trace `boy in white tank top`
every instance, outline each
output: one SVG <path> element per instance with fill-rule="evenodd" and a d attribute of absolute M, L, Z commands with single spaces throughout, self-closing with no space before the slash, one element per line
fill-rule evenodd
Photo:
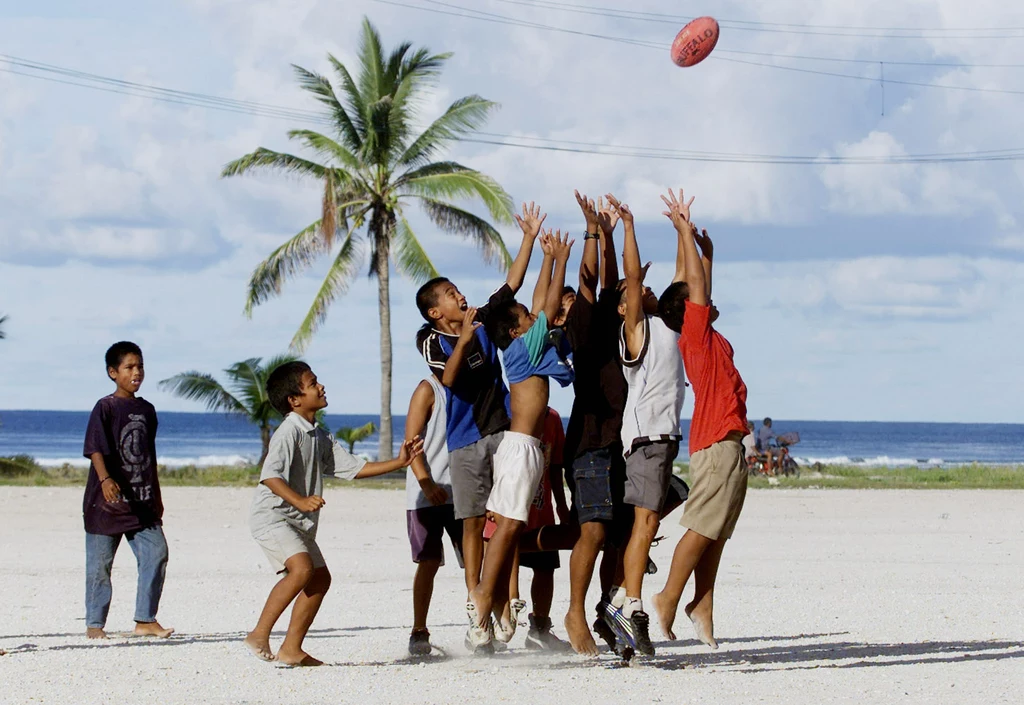
<path fill-rule="evenodd" d="M 442 536 L 447 532 L 459 564 L 463 567 L 462 546 L 463 521 L 456 519 L 454 512 L 446 436 L 446 398 L 444 389 L 435 376 L 431 375 L 419 383 L 412 396 L 406 420 L 405 435 L 407 439 L 419 436 L 423 439 L 423 454 L 413 460 L 407 470 L 406 484 L 407 506 L 407 529 L 413 561 L 417 566 L 413 584 L 414 623 L 409 640 L 409 654 L 416 656 L 428 655 L 432 649 L 426 624 L 436 572 L 445 563 Z"/>
<path fill-rule="evenodd" d="M 612 627 L 628 636 L 635 650 L 646 655 L 655 654 L 649 635 L 649 617 L 643 609 L 641 593 L 651 545 L 658 529 L 680 440 L 680 416 L 686 385 L 683 366 L 678 350 L 679 334 L 669 329 L 658 315 L 659 300 L 643 282 L 645 271 L 641 266 L 631 210 L 609 194 L 607 198 L 619 214 L 624 226 L 623 266 L 626 280 L 618 310 L 624 322 L 620 331 L 620 355 L 628 388 L 622 426 L 622 443 L 626 464 L 626 484 L 624 502 L 634 507 L 634 523 L 624 557 L 624 582 L 606 612 L 613 622 Z"/>

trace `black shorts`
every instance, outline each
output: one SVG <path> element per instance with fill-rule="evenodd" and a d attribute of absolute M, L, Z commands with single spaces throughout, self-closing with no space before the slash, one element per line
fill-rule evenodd
<path fill-rule="evenodd" d="M 608 447 L 586 452 L 577 457 L 573 463 L 573 508 L 580 524 L 595 521 L 610 523 L 631 518 L 633 514 L 632 507 L 626 507 L 623 502 L 626 482 L 625 462 L 619 443 Z"/>
<path fill-rule="evenodd" d="M 553 571 L 560 568 L 560 560 L 558 551 L 545 551 L 541 552 L 530 552 L 520 553 L 519 559 L 520 567 L 543 571 Z"/>

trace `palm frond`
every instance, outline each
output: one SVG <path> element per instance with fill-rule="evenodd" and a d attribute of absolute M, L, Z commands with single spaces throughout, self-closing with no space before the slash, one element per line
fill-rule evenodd
<path fill-rule="evenodd" d="M 353 172 L 357 172 L 363 168 L 363 164 L 349 148 L 318 132 L 306 129 L 298 129 L 287 132 L 288 137 L 298 141 L 322 158 L 333 160 Z M 356 178 L 352 175 L 346 174 L 351 180 Z"/>
<path fill-rule="evenodd" d="M 219 411 L 227 413 L 235 413 L 249 416 L 249 411 L 244 404 L 227 390 L 211 375 L 195 371 L 187 371 L 158 382 L 159 388 L 187 400 L 203 403 L 209 411 Z"/>
<path fill-rule="evenodd" d="M 354 452 L 354 444 L 370 436 L 378 430 L 376 426 L 373 422 L 369 422 L 361 427 L 342 427 L 335 433 L 335 437 L 348 445 L 348 449 L 350 453 Z"/>
<path fill-rule="evenodd" d="M 297 156 L 266 149 L 261 147 L 255 151 L 225 165 L 221 173 L 222 178 L 243 175 L 255 169 L 261 169 L 274 170 L 288 174 L 307 176 L 322 180 L 326 169 L 324 166 Z"/>
<path fill-rule="evenodd" d="M 344 64 L 332 55 L 328 53 L 328 60 L 341 82 L 341 88 L 346 97 L 348 104 L 348 113 L 360 137 L 358 147 L 353 147 L 353 151 L 360 154 L 365 148 L 363 139 L 367 131 L 367 107 L 357 84 Z"/>
<path fill-rule="evenodd" d="M 325 320 L 330 304 L 339 296 L 346 292 L 358 269 L 360 249 L 352 231 L 350 230 L 338 254 L 332 264 L 307 314 L 294 335 L 289 348 L 296 353 L 302 352 L 307 347 L 313 336 Z"/>
<path fill-rule="evenodd" d="M 445 232 L 462 236 L 474 242 L 480 249 L 486 263 L 497 262 L 502 271 L 506 271 L 511 265 L 512 259 L 498 231 L 485 220 L 469 212 L 449 204 L 427 198 L 422 198 L 424 210 L 437 227 Z"/>
<path fill-rule="evenodd" d="M 392 243 L 392 256 L 398 270 L 403 274 L 417 283 L 421 283 L 427 280 L 438 276 L 438 272 L 404 216 L 399 216 L 396 229 Z"/>
<path fill-rule="evenodd" d="M 248 286 L 248 293 L 244 311 L 246 316 L 251 316 L 253 308 L 280 293 L 285 281 L 308 268 L 320 255 L 326 252 L 324 240 L 320 235 L 322 231 L 322 220 L 317 220 L 294 236 L 283 245 L 273 251 L 269 257 L 258 265 L 251 275 Z"/>
<path fill-rule="evenodd" d="M 497 103 L 486 100 L 476 95 L 469 95 L 454 101 L 448 108 L 444 114 L 439 117 L 418 136 L 407 148 L 399 159 L 399 164 L 408 167 L 418 166 L 430 159 L 440 150 L 460 137 L 479 129 L 486 121 L 492 111 L 497 107 Z"/>
<path fill-rule="evenodd" d="M 348 111 L 338 98 L 332 86 L 326 77 L 293 64 L 293 68 L 303 89 L 311 93 L 328 108 L 329 116 L 349 148 L 353 151 L 358 151 L 361 147 L 361 115 L 358 110 L 359 106 L 354 104 L 355 115 L 350 115 Z"/>
<path fill-rule="evenodd" d="M 404 174 L 396 183 L 404 193 L 434 200 L 446 200 L 479 198 L 484 204 L 495 221 L 506 224 L 513 222 L 513 206 L 511 196 L 492 178 L 455 162 L 436 162 Z"/>
<path fill-rule="evenodd" d="M 6 335 L 2 327 L 4 323 L 8 320 L 8 316 L 4 316 L 0 317 L 0 339 L 5 339 Z"/>
<path fill-rule="evenodd" d="M 358 50 L 358 56 L 360 64 L 359 81 L 359 91 L 365 104 L 373 104 L 388 93 L 386 86 L 386 69 L 384 65 L 383 50 L 379 33 L 365 16 L 362 23 L 362 35 Z"/>

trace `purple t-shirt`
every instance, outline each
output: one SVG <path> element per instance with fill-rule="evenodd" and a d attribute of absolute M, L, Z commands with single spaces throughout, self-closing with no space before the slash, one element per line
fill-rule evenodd
<path fill-rule="evenodd" d="M 84 497 L 83 508 L 85 529 L 88 533 L 108 535 L 120 534 L 160 524 L 163 512 L 163 507 L 157 473 L 155 445 L 157 418 L 153 405 L 141 398 L 123 398 L 110 395 L 99 400 L 91 413 L 85 437 L 84 454 L 87 458 L 97 452 L 103 455 L 107 471 L 120 487 L 125 501 L 113 503 L 106 502 L 95 468 L 90 466 Z"/>

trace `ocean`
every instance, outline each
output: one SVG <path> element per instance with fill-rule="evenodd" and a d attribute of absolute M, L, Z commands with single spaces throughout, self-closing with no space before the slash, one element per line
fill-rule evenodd
<path fill-rule="evenodd" d="M 998 464 L 1024 464 L 1024 424 L 969 424 L 814 421 L 774 419 L 775 432 L 799 431 L 801 442 L 792 447 L 792 454 L 802 466 L 815 463 L 874 466 L 916 466 L 930 467 L 971 463 Z M 158 463 L 170 466 L 213 466 L 255 462 L 261 453 L 258 429 L 240 418 L 211 413 L 160 412 L 157 440 Z M 82 456 L 83 441 L 89 413 L 70 411 L 0 411 L 0 456 L 29 455 L 45 466 L 89 464 Z M 379 419 L 372 415 L 327 415 L 326 423 L 333 432 L 344 426 L 355 427 Z M 355 446 L 355 452 L 375 458 L 379 444 L 376 434 Z M 404 417 L 394 417 L 395 439 L 400 439 L 404 432 Z M 685 437 L 689 426 L 688 420 L 681 429 Z M 685 441 L 680 459 L 685 459 Z"/>

